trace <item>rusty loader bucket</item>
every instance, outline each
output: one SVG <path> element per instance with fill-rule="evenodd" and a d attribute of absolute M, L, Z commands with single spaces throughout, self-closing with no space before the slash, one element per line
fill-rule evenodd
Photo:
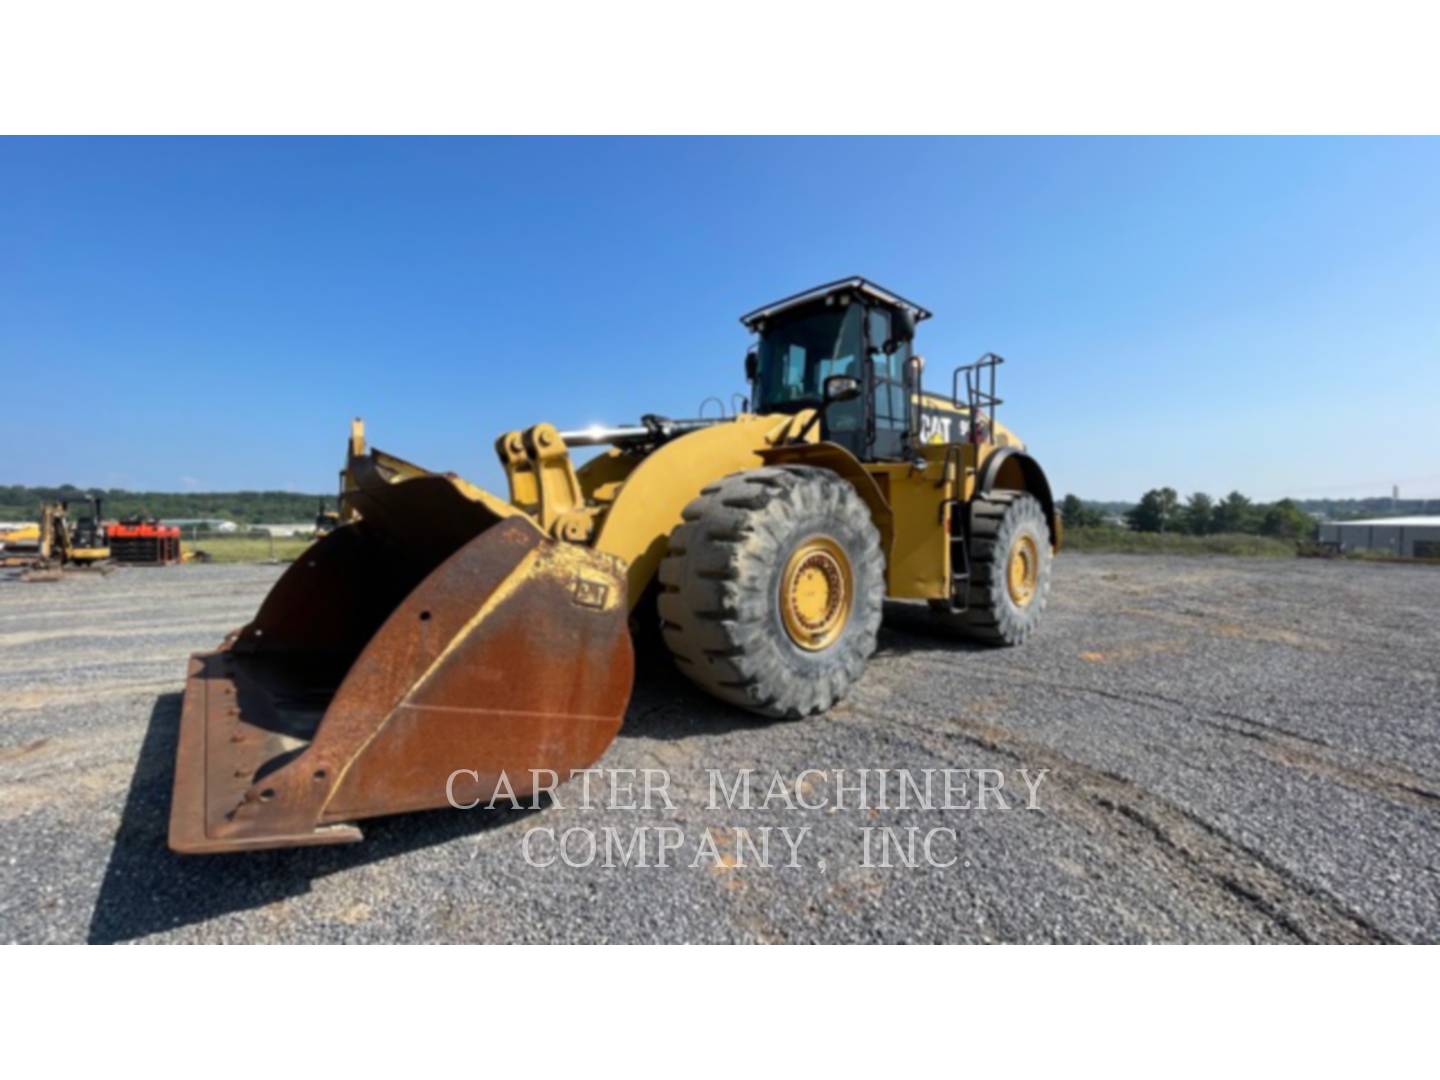
<path fill-rule="evenodd" d="M 191 657 L 182 712 L 169 834 L 171 849 L 189 854 L 357 841 L 359 819 L 491 798 L 504 777 L 518 796 L 533 791 L 536 770 L 551 770 L 562 778 L 597 761 L 620 727 L 634 678 L 623 565 L 587 548 L 549 539 L 528 517 L 453 477 L 430 474 L 378 453 L 349 462 L 355 489 L 346 494 L 360 517 L 315 542 L 280 578 L 251 623 L 233 633 L 217 651 Z"/>

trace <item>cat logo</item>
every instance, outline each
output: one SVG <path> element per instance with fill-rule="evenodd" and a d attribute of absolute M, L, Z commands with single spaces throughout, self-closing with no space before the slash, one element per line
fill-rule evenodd
<path fill-rule="evenodd" d="M 934 413 L 927 413 L 922 415 L 922 427 L 921 434 L 922 442 L 929 443 L 948 443 L 952 441 L 951 435 L 952 423 L 954 418 Z"/>
<path fill-rule="evenodd" d="M 921 441 L 928 444 L 943 443 L 947 444 L 963 441 L 967 431 L 966 417 L 929 410 L 922 412 Z"/>
<path fill-rule="evenodd" d="M 609 595 L 609 585 L 602 581 L 598 581 L 577 575 L 573 585 L 573 599 L 576 604 L 585 607 L 603 610 L 606 606 Z"/>

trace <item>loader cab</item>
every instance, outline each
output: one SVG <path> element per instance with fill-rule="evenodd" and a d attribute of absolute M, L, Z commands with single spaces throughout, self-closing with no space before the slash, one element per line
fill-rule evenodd
<path fill-rule="evenodd" d="M 756 413 L 793 412 L 808 408 L 821 409 L 821 438 L 845 446 L 862 461 L 901 460 L 919 437 L 919 415 L 913 404 L 919 392 L 919 364 L 912 363 L 915 324 L 931 316 L 929 311 L 857 276 L 829 284 L 768 305 L 743 317 L 741 323 L 759 336 L 745 360 Z"/>

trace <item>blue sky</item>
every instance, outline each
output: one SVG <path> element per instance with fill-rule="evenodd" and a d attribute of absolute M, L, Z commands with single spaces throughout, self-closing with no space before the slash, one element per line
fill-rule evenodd
<path fill-rule="evenodd" d="M 932 308 L 918 341 L 934 383 L 987 349 L 1004 354 L 1002 415 L 1030 444 L 1059 489 L 1097 498 L 1134 498 L 1147 486 L 1321 496 L 1440 495 L 1440 140 L 1017 139 L 333 140 L 0 140 L 0 482 L 165 489 L 332 488 L 350 415 L 364 415 L 375 444 L 425 465 L 499 486 L 491 442 L 499 432 L 547 419 L 563 427 L 635 420 L 643 411 L 692 416 L 703 397 L 743 390 L 744 310 L 847 273 L 861 273 Z"/>

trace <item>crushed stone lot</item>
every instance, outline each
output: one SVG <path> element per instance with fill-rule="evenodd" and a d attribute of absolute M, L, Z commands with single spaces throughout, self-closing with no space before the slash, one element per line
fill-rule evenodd
<path fill-rule="evenodd" d="M 643 660 L 625 727 L 599 766 L 607 770 L 665 770 L 674 807 L 626 811 L 602 774 L 586 808 L 572 782 L 541 810 L 440 811 L 371 820 L 359 845 L 199 857 L 172 856 L 164 843 L 186 655 L 211 648 L 254 612 L 280 567 L 199 565 L 77 576 L 55 584 L 0 581 L 0 940 L 27 942 L 127 941 L 1144 942 L 1437 942 L 1440 934 L 1440 569 L 1402 564 L 1065 554 L 1057 559 L 1051 608 L 1038 635 L 1023 648 L 995 651 L 930 635 L 917 608 L 893 604 L 867 676 L 839 709 L 803 722 L 762 722 L 707 698 L 662 664 Z M 757 805 L 775 772 L 791 785 L 871 770 L 1000 770 L 1008 808 L 881 807 Z M 685 840 L 666 866 L 530 865 L 524 851 L 554 856 L 550 839 L 575 829 L 574 863 L 608 826 L 621 836 L 668 827 Z M 934 865 L 863 865 L 864 828 L 937 833 Z M 784 843 L 762 867 L 744 842 L 765 827 L 809 828 L 794 867 Z M 757 806 L 710 806 L 709 769 L 731 781 L 755 769 Z M 1030 810 L 1018 770 L 1044 774 Z"/>

